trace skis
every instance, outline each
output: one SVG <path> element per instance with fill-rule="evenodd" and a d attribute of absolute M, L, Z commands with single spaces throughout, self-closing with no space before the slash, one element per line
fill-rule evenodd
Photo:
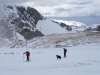
<path fill-rule="evenodd" d="M 22 62 L 31 62 L 31 60 L 27 61 L 28 60 L 24 61 Z"/>

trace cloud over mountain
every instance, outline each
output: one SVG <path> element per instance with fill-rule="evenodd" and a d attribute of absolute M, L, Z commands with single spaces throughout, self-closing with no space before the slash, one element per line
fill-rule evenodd
<path fill-rule="evenodd" d="M 100 16 L 100 10 L 97 9 L 100 9 L 100 4 L 99 0 L 62 0 L 64 1 L 60 0 L 40 0 L 42 1 L 38 0 L 20 0 L 22 1 L 16 0 L 1 0 L 0 3 L 1 4 L 15 4 L 19 5 L 30 6 L 36 8 L 39 12 L 45 16 L 50 16 L 65 17 L 77 17 L 92 16 Z"/>

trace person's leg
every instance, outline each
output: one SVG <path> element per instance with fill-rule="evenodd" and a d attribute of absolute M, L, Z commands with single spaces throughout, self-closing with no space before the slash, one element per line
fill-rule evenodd
<path fill-rule="evenodd" d="M 27 57 L 27 61 L 29 61 L 29 54 Z"/>
<path fill-rule="evenodd" d="M 66 55 L 65 53 L 65 57 L 66 59 Z"/>
<path fill-rule="evenodd" d="M 64 53 L 64 58 L 66 58 L 66 53 Z"/>

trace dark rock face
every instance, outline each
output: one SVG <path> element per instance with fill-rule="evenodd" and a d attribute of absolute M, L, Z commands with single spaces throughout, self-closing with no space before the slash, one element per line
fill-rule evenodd
<path fill-rule="evenodd" d="M 23 37 L 24 35 L 24 38 L 28 40 L 35 37 L 40 36 L 45 36 L 39 31 L 34 29 L 34 27 L 32 27 L 27 23 L 23 23 L 19 17 L 18 19 L 14 19 L 11 23 L 11 24 L 15 24 L 16 28 L 15 26 L 16 31 L 22 35 Z M 24 29 L 24 27 L 25 27 L 25 28 Z"/>
<path fill-rule="evenodd" d="M 42 20 L 43 17 L 41 15 L 36 9 L 29 7 L 28 6 L 26 10 L 25 7 L 20 6 L 22 7 L 20 7 L 16 6 L 18 14 L 22 20 L 27 21 L 29 21 L 35 28 L 36 26 L 35 25 L 37 24 L 38 20 Z"/>
<path fill-rule="evenodd" d="M 100 25 L 97 26 L 97 31 L 100 31 Z"/>
<path fill-rule="evenodd" d="M 16 6 L 17 14 L 19 17 L 15 17 L 15 15 L 12 19 L 11 21 L 10 19 L 10 23 L 13 25 L 14 25 L 16 31 L 22 35 L 23 37 L 24 35 L 24 38 L 28 40 L 29 39 L 39 36 L 44 36 L 40 31 L 35 29 L 36 27 L 36 23 L 37 25 L 38 20 L 42 20 L 43 18 L 43 16 L 35 9 L 30 7 L 24 8 L 26 7 L 20 6 L 21 7 Z M 14 10 L 12 6 L 8 6 L 6 7 L 12 10 Z"/>
<path fill-rule="evenodd" d="M 65 26 L 66 30 L 71 31 L 72 31 L 72 30 L 71 26 L 69 26 L 64 23 L 60 23 L 60 26 L 64 28 Z"/>
<path fill-rule="evenodd" d="M 19 33 L 24 36 L 26 40 L 27 39 L 28 40 L 37 36 L 43 36 L 43 34 L 39 31 L 38 30 L 34 31 L 35 32 L 28 30 L 30 29 L 22 29 L 24 30 Z"/>
<path fill-rule="evenodd" d="M 100 25 L 98 25 L 94 28 L 90 27 L 85 30 L 86 31 L 100 31 Z"/>

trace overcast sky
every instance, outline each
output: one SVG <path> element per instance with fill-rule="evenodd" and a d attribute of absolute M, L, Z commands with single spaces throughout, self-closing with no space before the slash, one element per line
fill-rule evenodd
<path fill-rule="evenodd" d="M 100 17 L 100 0 L 0 0 L 0 5 L 3 4 L 12 5 L 10 4 L 17 5 L 26 6 L 30 6 L 38 10 L 42 15 L 46 16 L 50 16 L 57 17 L 55 16 L 60 17 L 86 17 L 91 16 Z"/>

